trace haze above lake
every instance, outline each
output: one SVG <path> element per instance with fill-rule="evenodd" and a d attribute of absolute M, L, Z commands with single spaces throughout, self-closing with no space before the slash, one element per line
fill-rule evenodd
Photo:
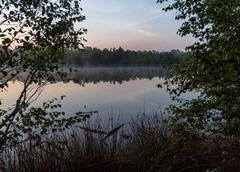
<path fill-rule="evenodd" d="M 74 113 L 78 111 L 98 111 L 102 116 L 115 115 L 125 118 L 133 117 L 137 115 L 145 113 L 145 114 L 158 113 L 166 108 L 172 102 L 167 92 L 165 87 L 159 89 L 157 85 L 164 82 L 168 72 L 165 68 L 160 66 L 146 67 L 136 67 L 94 67 L 68 68 L 64 68 L 63 70 L 68 71 L 68 76 L 66 80 L 48 84 L 43 91 L 39 98 L 33 105 L 41 105 L 42 102 L 49 100 L 55 97 L 58 98 L 65 94 L 66 96 L 62 103 L 64 111 L 68 113 Z M 2 99 L 3 96 L 3 107 L 11 107 L 15 102 L 16 98 L 23 86 L 22 81 L 11 81 L 9 84 L 9 88 L 4 92 L 0 93 Z"/>

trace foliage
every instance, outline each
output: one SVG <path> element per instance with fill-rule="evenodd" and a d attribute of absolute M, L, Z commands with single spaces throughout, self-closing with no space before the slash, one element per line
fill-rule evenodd
<path fill-rule="evenodd" d="M 88 47 L 80 51 L 74 51 L 68 50 L 64 59 L 64 63 L 68 65 L 147 65 L 170 64 L 174 64 L 183 63 L 185 59 L 186 53 L 182 52 L 178 50 L 173 50 L 169 52 L 147 51 L 138 51 L 124 50 L 124 49 L 120 47 L 117 49 L 113 48 L 113 49 L 102 49 Z"/>
<path fill-rule="evenodd" d="M 65 113 L 56 111 L 61 106 L 57 100 L 44 103 L 41 108 L 31 107 L 31 103 L 37 98 L 48 81 L 54 80 L 58 77 L 64 77 L 64 74 L 58 71 L 58 63 L 63 57 L 65 48 L 78 48 L 82 43 L 83 38 L 79 37 L 87 30 L 83 29 L 75 30 L 75 23 L 80 22 L 85 19 L 81 14 L 80 0 L 58 0 L 54 1 L 48 0 L 4 0 L 0 2 L 0 43 L 1 47 L 0 54 L 0 84 L 1 92 L 7 91 L 8 83 L 13 79 L 17 79 L 21 78 L 23 82 L 23 86 L 14 106 L 8 108 L 2 106 L 0 110 L 0 150 L 7 146 L 14 145 L 21 141 L 26 140 L 31 136 L 33 138 L 39 138 L 39 134 L 45 134 L 60 128 L 64 128 L 82 119 L 81 115 L 64 118 Z"/>
<path fill-rule="evenodd" d="M 240 1 L 238 0 L 176 0 L 163 9 L 167 11 L 175 10 L 177 20 L 183 20 L 183 23 L 178 32 L 181 36 L 191 34 L 197 41 L 191 46 L 186 49 L 192 52 L 186 63 L 180 67 L 172 81 L 179 86 L 177 89 L 170 89 L 170 93 L 172 93 L 177 100 L 183 101 L 182 106 L 172 106 L 171 109 L 175 115 L 175 119 L 177 126 L 187 127 L 189 131 L 193 130 L 197 130 L 200 135 L 204 135 L 216 139 L 220 145 L 220 149 L 228 155 L 223 160 L 224 164 L 230 165 L 236 155 L 233 150 L 239 145 L 240 123 L 240 67 L 240 36 L 240 16 Z M 190 101 L 182 100 L 179 95 L 188 91 L 197 91 L 199 95 L 197 98 Z M 161 3 L 169 0 L 157 0 Z M 232 155 L 232 158 L 227 157 Z"/>

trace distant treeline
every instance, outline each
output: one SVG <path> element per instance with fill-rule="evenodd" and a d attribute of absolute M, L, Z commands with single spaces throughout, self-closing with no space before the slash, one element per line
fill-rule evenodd
<path fill-rule="evenodd" d="M 74 50 L 67 50 L 63 62 L 63 64 L 70 65 L 147 65 L 170 64 L 178 64 L 184 62 L 184 61 L 186 57 L 186 53 L 183 52 L 178 50 L 173 50 L 169 52 L 147 51 L 137 51 L 125 50 L 122 48 L 103 49 L 103 50 L 96 48 L 92 48 L 88 47 L 86 48 L 78 51 Z"/>

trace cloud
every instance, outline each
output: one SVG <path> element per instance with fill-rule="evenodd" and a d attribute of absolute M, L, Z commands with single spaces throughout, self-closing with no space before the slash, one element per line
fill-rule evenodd
<path fill-rule="evenodd" d="M 128 31 L 134 34 L 138 33 L 136 34 L 146 37 L 157 37 L 164 36 L 159 32 L 157 32 L 151 31 L 145 28 L 140 25 L 138 25 L 133 23 L 129 23 L 131 24 L 126 24 L 126 27 Z"/>
<path fill-rule="evenodd" d="M 84 13 L 86 13 L 87 20 L 79 26 L 84 25 L 88 30 L 86 37 L 88 41 L 87 45 L 95 46 L 103 48 L 108 46 L 108 48 L 113 47 L 123 46 L 127 49 L 152 49 L 163 50 L 177 48 L 183 49 L 185 46 L 187 41 L 189 42 L 189 38 L 184 40 L 184 39 L 179 37 L 176 32 L 180 24 L 174 20 L 174 16 L 175 12 L 171 12 L 167 13 L 163 12 L 161 6 L 156 4 L 156 0 L 120 0 L 106 0 L 102 1 L 96 0 L 83 0 L 83 5 Z"/>
<path fill-rule="evenodd" d="M 152 32 L 138 28 L 139 29 L 136 29 L 137 32 L 148 37 L 153 37 L 160 36 L 160 34 L 155 32 Z"/>

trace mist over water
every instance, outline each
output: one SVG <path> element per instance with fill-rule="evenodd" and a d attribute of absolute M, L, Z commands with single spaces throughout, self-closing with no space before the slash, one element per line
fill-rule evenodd
<path fill-rule="evenodd" d="M 50 100 L 55 97 L 58 98 L 63 95 L 67 96 L 62 103 L 64 111 L 71 114 L 80 111 L 97 111 L 102 115 L 116 115 L 122 118 L 127 118 L 142 114 L 158 113 L 168 107 L 172 102 L 167 92 L 165 87 L 159 89 L 157 85 L 164 82 L 169 72 L 161 66 L 145 67 L 92 67 L 70 68 L 64 68 L 63 70 L 67 71 L 68 75 L 66 80 L 50 83 L 46 86 L 38 99 L 32 104 L 35 106 L 40 106 L 45 101 Z M 3 100 L 3 107 L 11 107 L 19 94 L 23 86 L 22 81 L 11 81 L 9 84 L 9 88 L 4 92 L 0 93 Z"/>

